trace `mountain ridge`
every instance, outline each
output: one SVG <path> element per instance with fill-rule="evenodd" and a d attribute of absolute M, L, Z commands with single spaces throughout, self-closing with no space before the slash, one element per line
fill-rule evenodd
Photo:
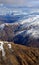
<path fill-rule="evenodd" d="M 22 43 L 20 44 L 28 46 L 32 46 L 36 47 L 34 46 L 39 47 L 39 32 L 38 34 L 39 28 L 38 30 L 39 26 L 38 25 L 39 21 L 37 24 L 33 23 L 32 25 L 28 26 L 24 26 L 24 23 L 23 25 L 19 23 L 13 23 L 9 24 L 11 23 L 0 24 L 0 40 L 6 41 L 10 41 L 11 43 L 11 41 L 15 43 L 19 44 Z M 26 23 L 26 25 L 27 25 L 27 24 Z M 35 25 L 34 26 L 34 24 L 35 24 Z M 19 42 L 19 40 L 20 40 L 20 41 Z"/>

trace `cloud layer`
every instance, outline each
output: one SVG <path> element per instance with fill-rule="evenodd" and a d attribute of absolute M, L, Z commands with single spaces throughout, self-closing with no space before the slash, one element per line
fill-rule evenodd
<path fill-rule="evenodd" d="M 0 0 L 0 3 L 7 4 L 12 4 L 18 6 L 31 6 L 29 7 L 35 6 L 39 6 L 39 0 Z"/>

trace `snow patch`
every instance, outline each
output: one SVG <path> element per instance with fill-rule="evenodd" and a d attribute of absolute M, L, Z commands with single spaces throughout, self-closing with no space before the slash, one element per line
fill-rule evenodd
<path fill-rule="evenodd" d="M 11 44 L 8 44 L 8 47 L 11 48 Z"/>
<path fill-rule="evenodd" d="M 0 51 L 2 51 L 2 56 L 5 56 L 5 52 L 3 46 L 4 43 L 0 41 Z"/>

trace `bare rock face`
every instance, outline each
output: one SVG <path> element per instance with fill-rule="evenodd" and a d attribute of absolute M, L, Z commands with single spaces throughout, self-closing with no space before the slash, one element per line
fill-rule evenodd
<path fill-rule="evenodd" d="M 11 41 L 13 41 L 13 37 L 15 36 L 16 32 L 14 31 L 17 31 L 20 26 L 20 25 L 16 23 L 17 24 L 13 24 L 13 22 L 11 25 L 7 23 L 5 24 L 1 24 L 0 27 L 0 40 Z"/>
<path fill-rule="evenodd" d="M 26 46 L 22 46 L 22 45 L 15 44 L 11 42 L 4 42 L 4 41 L 0 41 L 0 65 L 39 65 L 39 48 L 26 47 Z M 3 50 L 3 51 L 2 51 Z M 3 52 L 4 51 L 4 52 Z"/>

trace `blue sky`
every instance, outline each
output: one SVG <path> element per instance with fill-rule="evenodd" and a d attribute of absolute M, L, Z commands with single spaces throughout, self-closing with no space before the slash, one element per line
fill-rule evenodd
<path fill-rule="evenodd" d="M 34 7 L 39 7 L 39 0 L 0 0 L 0 3 L 7 4 L 12 4 L 18 6 L 23 6 Z"/>

